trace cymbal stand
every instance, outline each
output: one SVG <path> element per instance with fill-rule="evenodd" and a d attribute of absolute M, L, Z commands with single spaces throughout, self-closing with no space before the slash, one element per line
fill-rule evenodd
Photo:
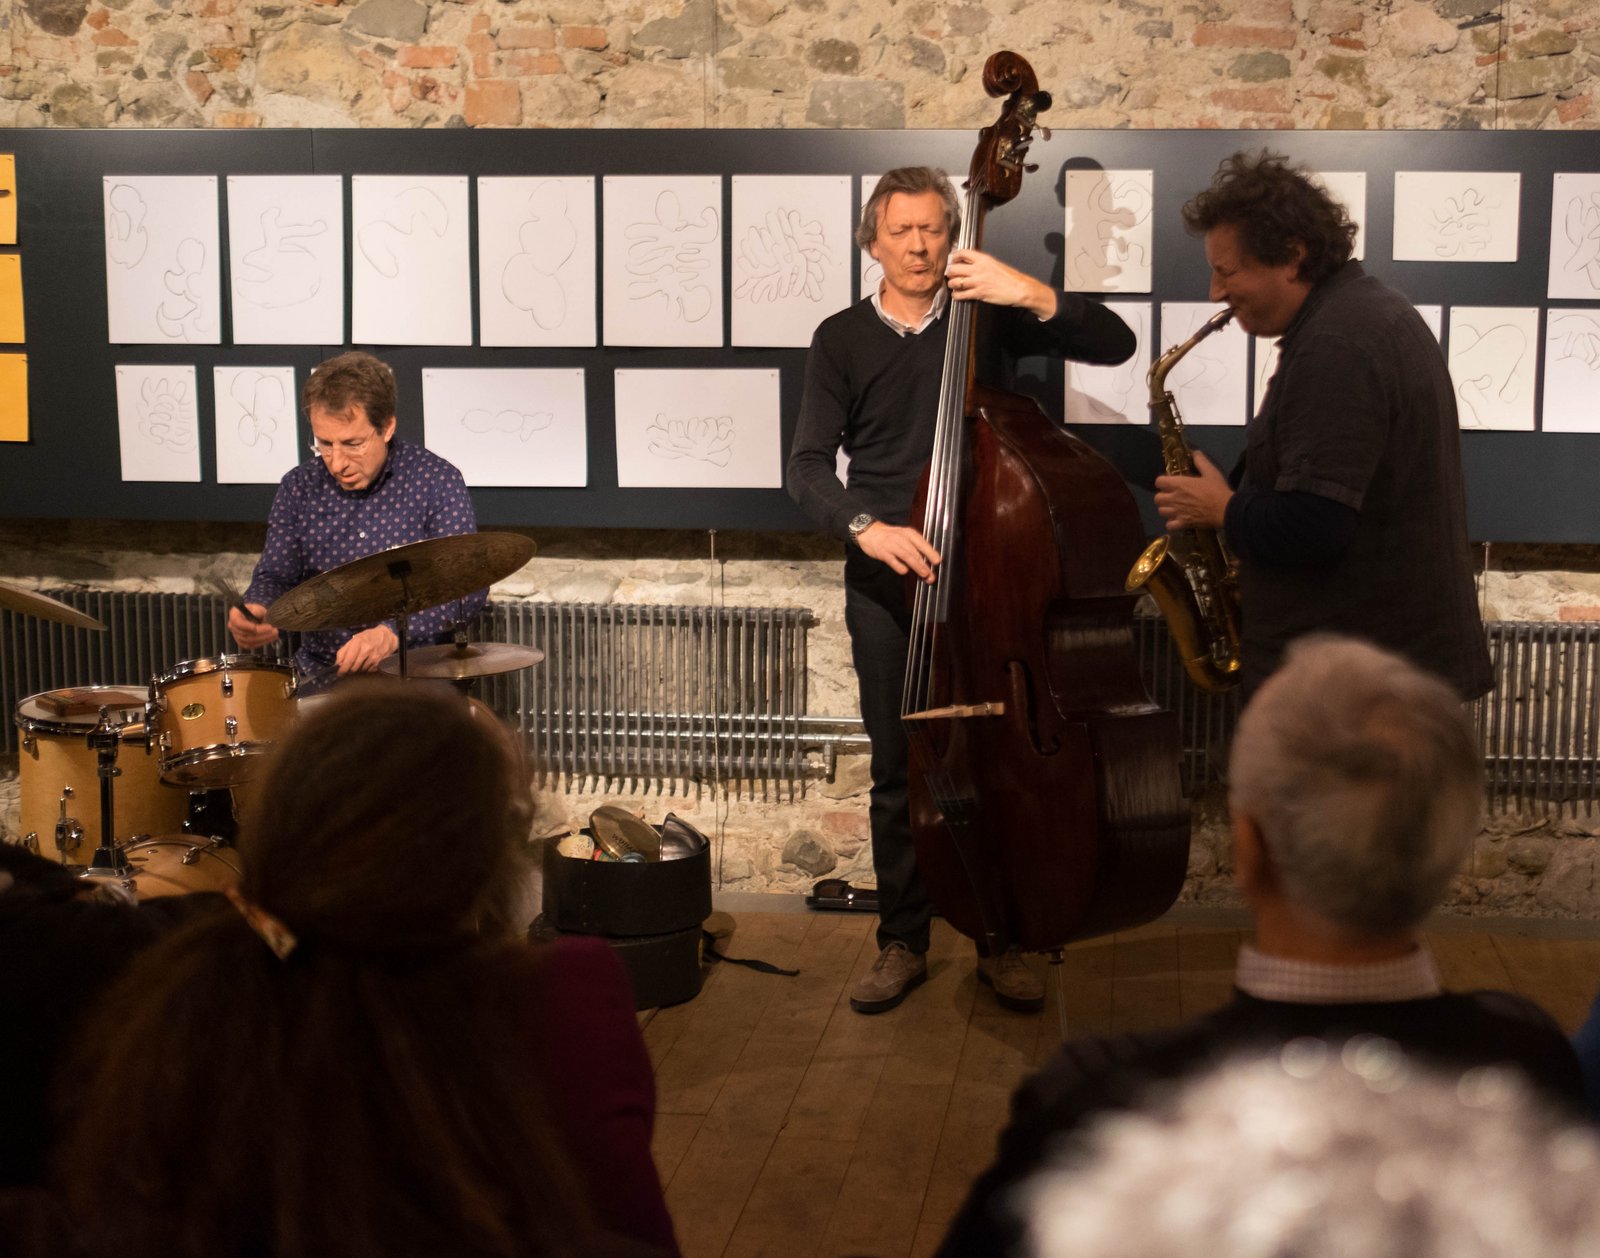
<path fill-rule="evenodd" d="M 401 601 L 397 609 L 396 620 L 398 632 L 398 651 L 400 663 L 400 676 L 402 680 L 409 678 L 408 663 L 408 614 L 405 609 L 410 600 L 407 579 L 413 570 L 410 560 L 401 559 L 391 562 L 388 566 L 389 575 L 401 585 Z"/>
<path fill-rule="evenodd" d="M 101 840 L 89 865 L 82 876 L 126 879 L 133 870 L 115 836 L 114 779 L 122 774 L 116 763 L 122 739 L 122 726 L 111 721 L 108 706 L 100 707 L 98 724 L 86 736 L 88 746 L 97 753 L 97 775 L 100 781 Z"/>

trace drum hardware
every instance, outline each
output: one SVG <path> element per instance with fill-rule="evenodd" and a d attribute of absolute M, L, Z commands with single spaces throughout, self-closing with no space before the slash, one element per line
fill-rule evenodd
<path fill-rule="evenodd" d="M 55 844 L 61 863 L 69 863 L 67 854 L 76 852 L 84 838 L 84 830 L 80 823 L 68 814 L 68 802 L 76 795 L 72 786 L 64 786 L 59 801 L 59 816 L 55 826 Z"/>
<path fill-rule="evenodd" d="M 84 877 L 124 877 L 130 869 L 122 848 L 117 841 L 115 831 L 114 779 L 121 775 L 116 763 L 122 739 L 122 726 L 110 721 L 110 707 L 102 707 L 96 727 L 87 734 L 87 745 L 97 754 L 97 774 L 100 780 L 101 838 Z"/>

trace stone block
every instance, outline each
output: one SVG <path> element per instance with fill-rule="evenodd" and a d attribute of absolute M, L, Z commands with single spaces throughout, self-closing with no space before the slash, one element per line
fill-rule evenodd
<path fill-rule="evenodd" d="M 852 42 L 839 39 L 827 38 L 814 41 L 806 49 L 806 63 L 824 74 L 839 75 L 854 74 L 860 67 L 861 55 L 859 46 Z"/>
<path fill-rule="evenodd" d="M 345 110 L 348 102 L 377 84 L 377 74 L 363 66 L 352 54 L 339 30 L 305 23 L 297 23 L 263 46 L 256 60 L 256 84 L 261 90 L 299 96 Z"/>
<path fill-rule="evenodd" d="M 502 49 L 533 48 L 551 50 L 556 46 L 555 30 L 547 25 L 526 23 L 512 23 L 500 27 L 494 36 L 494 43 Z"/>
<path fill-rule="evenodd" d="M 1191 38 L 1196 47 L 1208 46 L 1281 49 L 1293 48 L 1296 42 L 1296 33 L 1292 28 L 1247 26 L 1227 23 L 1203 23 L 1197 25 Z"/>
<path fill-rule="evenodd" d="M 1290 62 L 1282 54 L 1273 52 L 1259 52 L 1236 57 L 1229 67 L 1229 77 L 1247 82 L 1260 82 L 1288 78 L 1291 71 Z"/>
<path fill-rule="evenodd" d="M 833 870 L 838 862 L 834 851 L 821 836 L 812 831 L 802 829 L 793 832 L 785 844 L 782 853 L 782 863 L 794 866 L 812 876 L 820 876 Z"/>
<path fill-rule="evenodd" d="M 1380 31 L 1381 45 L 1401 57 L 1410 58 L 1451 51 L 1460 43 L 1461 33 L 1454 24 L 1443 19 L 1427 5 L 1401 5 L 1383 22 Z"/>
<path fill-rule="evenodd" d="M 557 75 L 565 72 L 565 66 L 560 55 L 552 52 L 538 52 L 531 50 L 514 50 L 500 54 L 498 62 L 501 73 L 510 76 L 528 76 Z"/>
<path fill-rule="evenodd" d="M 1210 101 L 1220 108 L 1246 113 L 1269 114 L 1287 113 L 1289 109 L 1288 93 L 1282 88 L 1241 88 L 1237 89 L 1217 89 L 1210 93 Z"/>
<path fill-rule="evenodd" d="M 572 25 L 561 28 L 561 44 L 566 47 L 597 51 L 605 49 L 610 43 L 605 27 L 590 25 Z"/>
<path fill-rule="evenodd" d="M 809 125 L 826 127 L 886 129 L 897 130 L 905 126 L 904 86 L 900 83 L 857 81 L 826 81 L 816 84 L 811 91 L 806 116 Z"/>
<path fill-rule="evenodd" d="M 345 25 L 348 29 L 379 38 L 390 39 L 400 43 L 416 43 L 426 31 L 428 9 L 414 0 L 364 0 L 346 18 Z"/>
<path fill-rule="evenodd" d="M 22 0 L 21 7 L 33 24 L 48 34 L 63 37 L 75 35 L 84 21 L 89 7 L 88 0 Z"/>
<path fill-rule="evenodd" d="M 425 69 L 450 67 L 456 64 L 458 57 L 457 48 L 438 45 L 423 46 L 416 45 L 399 48 L 396 53 L 396 64 L 403 68 Z"/>
<path fill-rule="evenodd" d="M 685 0 L 681 12 L 675 17 L 658 19 L 646 23 L 635 32 L 633 38 L 634 46 L 659 48 L 670 59 L 680 59 L 716 53 L 717 49 L 714 0 Z"/>
<path fill-rule="evenodd" d="M 464 116 L 468 126 L 515 126 L 521 122 L 521 98 L 517 83 L 490 79 L 467 85 Z"/>
<path fill-rule="evenodd" d="M 203 106 L 215 92 L 205 74 L 197 71 L 188 71 L 185 76 L 185 82 L 190 92 L 199 104 Z"/>
<path fill-rule="evenodd" d="M 1485 79 L 1483 85 L 1485 92 L 1503 101 L 1516 100 L 1554 93 L 1572 87 L 1576 81 L 1579 70 L 1572 57 L 1551 57 L 1502 63 L 1496 74 Z"/>
<path fill-rule="evenodd" d="M 1530 58 L 1554 56 L 1572 52 L 1578 45 L 1577 39 L 1569 33 L 1549 30 L 1543 30 L 1525 39 L 1516 40 L 1512 44 L 1512 51 L 1518 58 Z"/>
<path fill-rule="evenodd" d="M 718 76 L 724 88 L 731 90 L 749 90 L 773 93 L 798 94 L 803 91 L 807 77 L 804 68 L 796 61 L 789 59 L 757 59 L 737 57 L 717 62 Z M 689 580 L 701 580 L 698 574 Z"/>
<path fill-rule="evenodd" d="M 988 29 L 990 22 L 990 15 L 987 8 L 981 5 L 970 4 L 952 6 L 946 16 L 946 26 L 951 35 L 979 35 Z"/>

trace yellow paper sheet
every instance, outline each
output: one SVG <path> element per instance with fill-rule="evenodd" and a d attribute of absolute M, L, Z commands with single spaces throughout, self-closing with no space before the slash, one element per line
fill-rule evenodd
<path fill-rule="evenodd" d="M 29 438 L 27 385 L 27 356 L 22 354 L 0 354 L 0 441 L 26 442 Z"/>
<path fill-rule="evenodd" d="M 24 317 L 20 254 L 0 254 L 0 342 L 17 344 L 24 342 Z"/>
<path fill-rule="evenodd" d="M 0 245 L 13 245 L 17 243 L 17 198 L 14 154 L 0 154 Z"/>

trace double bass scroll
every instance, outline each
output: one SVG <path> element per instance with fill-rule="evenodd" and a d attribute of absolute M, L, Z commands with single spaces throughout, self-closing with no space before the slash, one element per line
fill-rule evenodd
<path fill-rule="evenodd" d="M 977 303 L 952 300 L 933 453 L 913 507 L 912 520 L 943 557 L 934 583 L 915 582 L 910 649 L 901 711 L 910 744 L 912 832 L 920 867 L 934 905 L 958 929 L 994 954 L 1010 948 L 1052 952 L 1072 941 L 1152 920 L 1175 900 L 1187 864 L 1189 813 L 1178 782 L 1181 748 L 1175 719 L 1152 702 L 1140 678 L 1126 573 L 1145 543 L 1136 505 L 1121 477 L 1101 456 L 1046 417 L 1035 402 L 978 380 L 975 370 Z M 984 66 L 988 94 L 1007 97 L 996 122 L 982 131 L 970 167 L 959 248 L 980 249 L 985 213 L 1018 195 L 1037 118 L 1051 103 L 1024 58 L 999 51 Z"/>

